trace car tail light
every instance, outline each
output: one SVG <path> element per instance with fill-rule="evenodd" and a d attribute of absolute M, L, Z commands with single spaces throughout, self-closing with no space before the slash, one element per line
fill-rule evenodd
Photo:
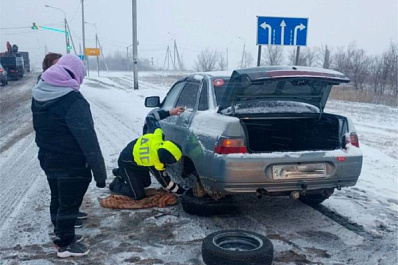
<path fill-rule="evenodd" d="M 218 154 L 222 154 L 241 153 L 247 153 L 247 147 L 246 147 L 243 139 L 220 139 L 219 143 L 217 144 L 215 148 L 215 152 Z"/>
<path fill-rule="evenodd" d="M 359 142 L 358 135 L 354 132 L 350 132 L 352 133 L 347 134 L 345 138 L 346 138 L 346 145 L 350 143 L 350 144 L 359 148 Z"/>

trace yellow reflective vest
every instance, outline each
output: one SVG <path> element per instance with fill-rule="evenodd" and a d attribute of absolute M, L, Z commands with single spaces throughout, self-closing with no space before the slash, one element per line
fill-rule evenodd
<path fill-rule="evenodd" d="M 164 164 L 160 162 L 157 152 L 160 146 L 163 142 L 163 130 L 157 128 L 154 133 L 150 134 L 146 134 L 138 138 L 135 145 L 134 144 L 133 153 L 134 160 L 137 165 L 144 166 L 153 166 L 160 171 L 164 170 Z"/>

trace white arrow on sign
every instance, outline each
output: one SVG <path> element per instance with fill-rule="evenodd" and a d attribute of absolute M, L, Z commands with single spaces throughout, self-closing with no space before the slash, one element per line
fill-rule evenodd
<path fill-rule="evenodd" d="M 285 21 L 283 19 L 280 25 L 281 29 L 281 45 L 284 45 L 284 33 L 286 25 Z"/>
<path fill-rule="evenodd" d="M 299 28 L 300 30 L 301 31 L 306 28 L 301 22 L 300 25 L 296 26 L 294 30 L 294 44 L 296 47 L 297 41 L 297 32 Z"/>
<path fill-rule="evenodd" d="M 272 33 L 271 32 L 272 28 L 271 25 L 270 25 L 265 22 L 263 22 L 260 26 L 265 30 L 267 27 L 268 31 L 268 41 L 269 43 L 267 44 L 272 44 L 271 41 L 272 43 L 271 36 Z"/>

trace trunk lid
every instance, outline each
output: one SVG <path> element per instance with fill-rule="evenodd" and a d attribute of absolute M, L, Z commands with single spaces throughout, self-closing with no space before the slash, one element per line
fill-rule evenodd
<path fill-rule="evenodd" d="M 332 87 L 334 85 L 350 82 L 349 78 L 339 72 L 331 70 L 311 67 L 306 67 L 295 66 L 291 67 L 260 67 L 236 70 L 232 74 L 230 80 L 221 100 L 218 112 L 229 115 L 233 115 L 241 113 L 246 114 L 279 113 L 318 113 L 322 114 Z"/>

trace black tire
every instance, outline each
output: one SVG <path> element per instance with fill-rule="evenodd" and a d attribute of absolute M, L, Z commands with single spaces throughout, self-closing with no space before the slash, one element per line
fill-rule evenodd
<path fill-rule="evenodd" d="M 233 202 L 232 198 L 230 197 L 223 198 L 219 200 L 215 200 L 207 195 L 203 197 L 199 198 L 194 196 L 192 189 L 188 189 L 181 197 L 181 201 L 183 210 L 187 213 L 192 215 L 205 216 L 209 217 L 214 215 L 235 214 L 239 213 L 239 209 Z"/>
<path fill-rule="evenodd" d="M 302 202 L 308 204 L 306 205 L 311 205 L 313 206 L 321 204 L 324 201 L 329 198 L 331 194 L 325 194 L 321 193 L 323 194 L 309 194 L 304 196 L 300 196 L 299 198 Z"/>
<path fill-rule="evenodd" d="M 259 234 L 253 232 L 240 230 L 221 230 L 205 237 L 202 243 L 202 257 L 205 264 L 210 265 L 270 265 L 273 261 L 273 243 L 267 238 Z"/>

